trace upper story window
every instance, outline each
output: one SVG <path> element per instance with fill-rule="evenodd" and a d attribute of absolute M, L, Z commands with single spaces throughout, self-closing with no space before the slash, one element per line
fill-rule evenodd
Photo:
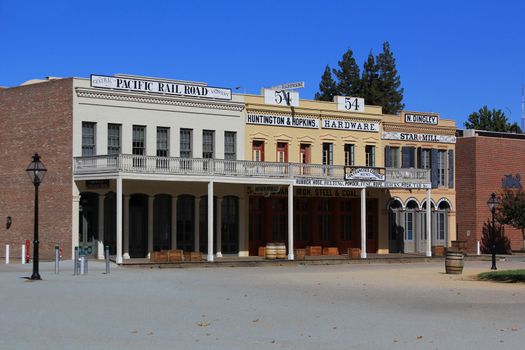
<path fill-rule="evenodd" d="M 169 155 L 169 128 L 165 127 L 157 127 L 157 156 L 162 157 L 168 157 Z"/>
<path fill-rule="evenodd" d="M 375 146 L 371 145 L 366 145 L 365 148 L 365 166 L 371 167 L 375 167 Z"/>
<path fill-rule="evenodd" d="M 121 125 L 119 124 L 108 124 L 108 147 L 107 151 L 108 155 L 120 154 L 121 152 Z"/>
<path fill-rule="evenodd" d="M 146 128 L 145 126 L 141 126 L 133 125 L 132 149 L 132 154 L 135 155 L 145 155 L 145 132 Z"/>
<path fill-rule="evenodd" d="M 325 165 L 332 165 L 333 163 L 333 144 L 331 143 L 323 143 L 322 146 L 322 164 Z"/>
<path fill-rule="evenodd" d="M 431 167 L 431 149 L 421 149 L 420 162 L 420 168 L 425 169 L 430 169 Z"/>
<path fill-rule="evenodd" d="M 82 156 L 94 156 L 96 153 L 95 133 L 96 129 L 96 123 L 92 122 L 82 122 Z"/>
<path fill-rule="evenodd" d="M 355 164 L 355 145 L 353 144 L 345 144 L 344 146 L 345 162 L 345 166 L 354 166 Z"/>
<path fill-rule="evenodd" d="M 391 147 L 390 150 L 390 167 L 395 168 L 400 168 L 400 160 L 399 162 L 400 156 L 400 148 L 398 147 Z"/>
<path fill-rule="evenodd" d="M 253 161 L 264 161 L 264 141 L 253 141 L 252 146 L 252 157 Z"/>
<path fill-rule="evenodd" d="M 235 160 L 236 158 L 236 132 L 225 131 L 224 142 L 225 142 L 224 149 L 224 159 L 229 160 Z"/>
<path fill-rule="evenodd" d="M 214 158 L 214 147 L 215 135 L 215 131 L 211 130 L 203 130 L 203 158 L 210 158 L 208 159 Z"/>
<path fill-rule="evenodd" d="M 446 175 L 447 161 L 447 151 L 445 150 L 438 150 L 438 159 L 437 163 L 438 169 L 437 168 L 438 180 L 438 186 L 441 187 L 447 186 L 446 179 L 447 179 Z"/>
<path fill-rule="evenodd" d="M 282 142 L 278 142 L 277 145 L 277 151 L 276 158 L 277 162 L 282 162 L 280 163 L 288 162 L 288 143 Z"/>
<path fill-rule="evenodd" d="M 192 129 L 180 129 L 180 157 L 183 158 L 192 158 Z"/>

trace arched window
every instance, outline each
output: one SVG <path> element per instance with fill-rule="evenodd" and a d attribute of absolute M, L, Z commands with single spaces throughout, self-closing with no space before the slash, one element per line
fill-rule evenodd
<path fill-rule="evenodd" d="M 177 249 L 181 249 L 185 251 L 194 251 L 195 236 L 195 217 L 194 213 L 195 207 L 195 197 L 190 195 L 182 195 L 177 197 Z"/>

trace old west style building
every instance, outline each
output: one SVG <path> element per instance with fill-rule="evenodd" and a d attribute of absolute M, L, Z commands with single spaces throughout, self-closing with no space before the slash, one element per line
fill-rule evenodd
<path fill-rule="evenodd" d="M 55 243 L 61 243 L 68 258 L 77 245 L 96 248 L 105 242 L 120 264 L 126 258 L 144 258 L 153 250 L 177 248 L 187 251 L 202 251 L 210 261 L 225 254 L 244 256 L 257 254 L 257 248 L 269 242 L 286 242 L 289 260 L 294 258 L 293 249 L 313 245 L 336 247 L 343 253 L 350 247 L 360 247 L 363 258 L 369 253 L 414 252 L 429 254 L 431 245 L 447 245 L 455 238 L 454 123 L 431 113 L 404 112 L 398 116 L 382 115 L 380 107 L 365 106 L 363 100 L 338 97 L 335 102 L 299 100 L 296 92 L 266 90 L 261 96 L 232 94 L 229 89 L 211 87 L 202 83 L 122 75 L 112 77 L 92 75 L 89 79 L 72 78 L 30 82 L 22 86 L 0 90 L 3 130 L 12 130 L 0 139 L 3 152 L 0 215 L 12 217 L 14 223 L 0 243 L 10 243 L 16 249 L 24 239 L 30 239 L 32 214 L 31 186 L 22 174 L 33 152 L 38 151 L 50 172 L 42 185 L 41 238 L 43 255 L 50 256 Z"/>

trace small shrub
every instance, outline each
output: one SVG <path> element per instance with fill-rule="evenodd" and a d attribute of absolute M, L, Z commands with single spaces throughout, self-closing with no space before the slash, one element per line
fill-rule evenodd
<path fill-rule="evenodd" d="M 525 282 L 525 269 L 521 269 L 517 270 L 509 270 L 497 271 L 485 272 L 478 275 L 478 278 L 482 280 L 489 280 L 514 283 L 519 282 Z"/>

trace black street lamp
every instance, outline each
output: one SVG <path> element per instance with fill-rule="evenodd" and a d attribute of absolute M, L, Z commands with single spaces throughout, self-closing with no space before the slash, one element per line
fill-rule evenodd
<path fill-rule="evenodd" d="M 38 189 L 44 177 L 47 170 L 44 165 L 40 160 L 40 156 L 36 152 L 32 158 L 32 162 L 28 166 L 26 170 L 29 176 L 35 187 L 34 217 L 34 231 L 33 254 L 33 272 L 30 278 L 32 280 L 41 280 L 39 272 L 39 256 L 38 225 Z"/>
<path fill-rule="evenodd" d="M 496 238 L 495 217 L 496 207 L 498 206 L 499 202 L 499 201 L 495 193 L 492 193 L 491 196 L 487 202 L 488 207 L 492 214 L 492 230 L 491 234 L 492 252 L 492 265 L 491 270 L 497 270 L 496 263 Z"/>

